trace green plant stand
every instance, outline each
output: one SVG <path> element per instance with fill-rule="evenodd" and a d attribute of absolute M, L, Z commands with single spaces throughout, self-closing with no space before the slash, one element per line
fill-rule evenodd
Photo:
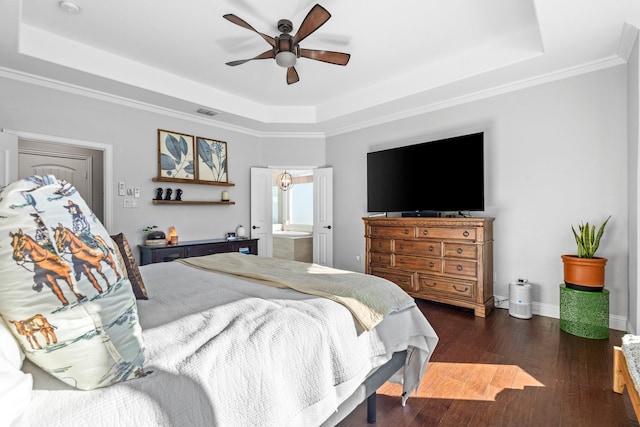
<path fill-rule="evenodd" d="M 593 292 L 576 290 L 566 287 L 565 284 L 560 284 L 560 329 L 568 333 L 585 338 L 596 339 L 607 339 L 609 336 L 609 291 L 606 289 L 600 292 Z"/>

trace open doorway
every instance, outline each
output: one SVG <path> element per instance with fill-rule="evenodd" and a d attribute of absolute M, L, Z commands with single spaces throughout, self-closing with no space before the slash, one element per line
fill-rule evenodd
<path fill-rule="evenodd" d="M 272 246 L 274 258 L 285 259 L 306 262 L 313 262 L 313 206 L 314 195 L 313 170 L 286 170 L 272 169 Z M 285 186 L 279 185 L 284 177 L 290 184 Z M 282 176 L 289 173 L 290 177 Z"/>

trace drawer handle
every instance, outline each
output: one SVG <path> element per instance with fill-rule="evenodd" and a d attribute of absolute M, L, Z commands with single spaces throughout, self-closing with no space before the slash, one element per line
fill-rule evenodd
<path fill-rule="evenodd" d="M 432 252 L 436 249 L 432 246 L 430 246 L 428 250 L 431 252 Z"/>
<path fill-rule="evenodd" d="M 463 233 L 464 238 L 465 237 L 468 237 L 470 233 L 469 232 L 465 230 Z"/>
<path fill-rule="evenodd" d="M 426 285 L 430 287 L 434 287 L 436 286 L 436 282 L 431 283 L 427 282 L 426 281 Z"/>
<path fill-rule="evenodd" d="M 434 262 L 430 262 L 429 265 L 430 268 L 433 268 L 435 266 Z"/>
<path fill-rule="evenodd" d="M 402 244 L 400 244 L 399 247 L 399 249 L 404 249 L 404 245 Z"/>
<path fill-rule="evenodd" d="M 380 255 L 378 258 L 378 261 L 382 261 L 382 257 Z"/>
<path fill-rule="evenodd" d="M 460 247 L 458 247 L 456 252 L 459 254 L 462 254 L 463 253 L 463 249 Z"/>
<path fill-rule="evenodd" d="M 382 243 L 380 242 L 378 242 L 378 247 L 381 248 L 382 247 Z"/>
<path fill-rule="evenodd" d="M 461 292 L 466 292 L 468 291 L 468 287 L 464 287 L 463 289 L 460 289 L 456 286 L 458 285 L 453 285 L 453 288 L 457 291 L 463 293 Z"/>
<path fill-rule="evenodd" d="M 456 267 L 457 271 L 461 271 L 463 270 L 463 266 L 458 264 Z"/>
<path fill-rule="evenodd" d="M 409 234 L 409 230 L 408 229 L 404 229 L 404 234 L 407 235 Z"/>
<path fill-rule="evenodd" d="M 424 229 L 426 230 L 423 230 L 423 235 L 426 235 L 424 236 L 428 235 L 428 230 Z"/>

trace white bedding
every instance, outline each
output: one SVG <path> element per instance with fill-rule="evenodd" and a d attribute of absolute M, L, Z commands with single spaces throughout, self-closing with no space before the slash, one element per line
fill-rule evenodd
<path fill-rule="evenodd" d="M 150 299 L 137 301 L 146 350 L 146 369 L 154 373 L 143 378 L 91 391 L 74 390 L 26 362 L 23 369 L 33 375 L 34 387 L 29 414 L 33 426 L 91 425 L 96 426 L 249 426 L 318 425 L 332 414 L 340 403 L 348 397 L 373 369 L 388 361 L 393 353 L 411 346 L 416 348 L 404 370 L 403 387 L 408 393 L 417 387 L 431 353 L 437 342 L 437 336 L 425 318 L 415 306 L 390 315 L 371 331 L 364 331 L 344 306 L 323 298 L 268 286 L 225 275 L 200 270 L 178 263 L 146 265 L 140 268 Z"/>

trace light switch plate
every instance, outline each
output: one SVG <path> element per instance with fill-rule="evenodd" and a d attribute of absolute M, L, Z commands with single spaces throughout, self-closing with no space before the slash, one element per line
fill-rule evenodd
<path fill-rule="evenodd" d="M 118 195 L 121 196 L 125 196 L 126 194 L 126 188 L 125 183 L 124 181 L 120 181 L 119 183 L 118 181 Z"/>

